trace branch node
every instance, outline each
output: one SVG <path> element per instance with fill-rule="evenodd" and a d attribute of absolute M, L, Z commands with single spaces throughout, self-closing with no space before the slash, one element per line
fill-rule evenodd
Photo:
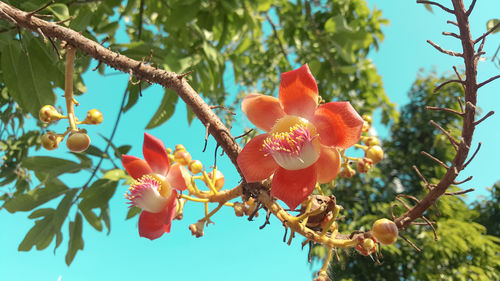
<path fill-rule="evenodd" d="M 190 70 L 190 71 L 177 75 L 177 79 L 181 80 L 187 76 L 193 73 L 194 71 L 195 70 Z"/>

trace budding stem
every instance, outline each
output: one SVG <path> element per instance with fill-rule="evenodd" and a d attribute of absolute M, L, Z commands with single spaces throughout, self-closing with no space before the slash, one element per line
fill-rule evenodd
<path fill-rule="evenodd" d="M 66 45 L 66 57 L 65 80 L 65 95 L 68 119 L 71 130 L 77 130 L 75 118 L 74 109 L 75 100 L 73 96 L 73 82 L 74 64 L 74 60 L 76 52 L 76 49 L 69 45 Z"/>

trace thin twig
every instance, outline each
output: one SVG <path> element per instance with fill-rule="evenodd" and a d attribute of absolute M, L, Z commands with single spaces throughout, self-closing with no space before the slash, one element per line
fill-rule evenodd
<path fill-rule="evenodd" d="M 475 151 L 469 160 L 463 165 L 462 169 L 465 169 L 470 163 L 474 158 L 478 152 L 482 144 L 483 143 L 479 142 L 477 147 Z"/>
<path fill-rule="evenodd" d="M 453 184 L 457 185 L 462 184 L 469 181 L 474 177 L 472 176 L 470 176 L 465 179 L 461 181 L 454 181 Z"/>
<path fill-rule="evenodd" d="M 450 169 L 448 168 L 450 167 L 443 162 L 437 158 L 428 153 L 424 151 L 421 151 L 421 155 L 422 154 L 426 156 L 440 165 L 446 169 Z"/>
<path fill-rule="evenodd" d="M 485 33 L 476 39 L 474 40 L 474 44 L 476 44 L 484 38 L 494 31 L 498 28 L 500 27 L 500 22 L 498 23 Z"/>
<path fill-rule="evenodd" d="M 458 23 L 450 20 L 447 20 L 447 23 L 450 24 L 454 25 L 458 27 Z"/>
<path fill-rule="evenodd" d="M 233 112 L 226 107 L 224 106 L 219 105 L 217 106 L 210 106 L 210 109 L 222 109 L 233 115 L 235 115 L 237 114 Z"/>
<path fill-rule="evenodd" d="M 288 59 L 288 54 L 285 48 L 284 47 L 282 42 L 277 31 L 276 27 L 274 23 L 268 14 L 269 13 L 265 13 L 265 16 L 267 20 L 270 24 L 272 28 L 274 37 L 275 37 L 278 42 L 278 44 L 283 55 L 285 59 L 288 63 L 291 67 L 291 65 Z"/>
<path fill-rule="evenodd" d="M 438 240 L 438 236 L 436 230 L 431 222 L 424 216 L 420 217 L 430 226 L 433 232 L 435 239 L 436 242 Z"/>
<path fill-rule="evenodd" d="M 430 120 L 430 123 L 448 137 L 449 140 L 455 149 L 456 151 L 458 148 L 459 141 L 458 141 L 447 131 L 438 124 L 432 120 Z"/>
<path fill-rule="evenodd" d="M 414 164 L 412 167 L 416 172 L 417 174 L 427 187 L 428 187 L 429 184 L 428 184 L 427 180 L 423 176 L 419 170 Z"/>
<path fill-rule="evenodd" d="M 25 15 L 28 17 L 30 17 L 39 12 L 45 9 L 51 5 L 55 3 L 55 2 L 56 1 L 52 0 L 50 1 L 46 4 L 39 8 L 31 12 L 29 12 Z"/>
<path fill-rule="evenodd" d="M 489 117 L 493 115 L 496 112 L 492 111 L 489 111 L 485 116 L 478 120 L 474 122 L 473 123 L 474 126 L 477 126 L 478 125 Z"/>
<path fill-rule="evenodd" d="M 460 80 L 462 86 L 464 90 L 464 93 L 466 89 L 466 85 L 463 80 L 456 67 L 457 66 L 453 66 L 453 68 L 457 76 L 458 80 Z M 461 112 L 464 112 L 462 101 L 461 101 L 460 97 L 458 97 L 459 105 L 460 103 Z"/>
<path fill-rule="evenodd" d="M 207 147 L 209 132 L 210 124 L 207 124 L 206 129 L 204 141 L 204 146 L 202 152 L 205 152 Z"/>
<path fill-rule="evenodd" d="M 253 131 L 255 129 L 251 129 L 249 130 L 243 134 L 238 136 L 234 137 L 235 140 L 243 137 L 247 135 Z"/>
<path fill-rule="evenodd" d="M 463 54 L 461 53 L 456 52 L 448 50 L 446 50 L 441 47 L 432 41 L 431 40 L 427 40 L 427 42 L 439 51 L 443 53 L 451 56 L 462 57 L 463 57 Z"/>
<path fill-rule="evenodd" d="M 462 117 L 464 116 L 464 113 L 459 112 L 455 110 L 449 108 L 435 107 L 430 106 L 426 106 L 426 109 L 429 110 L 443 111 L 456 114 Z"/>
<path fill-rule="evenodd" d="M 500 75 L 495 75 L 497 76 L 492 77 L 487 80 L 483 82 L 478 84 L 478 88 L 479 88 L 499 78 L 500 78 Z"/>
<path fill-rule="evenodd" d="M 470 192 L 474 191 L 474 188 L 471 188 L 469 189 L 456 192 L 445 192 L 444 195 L 448 195 L 453 196 L 465 194 Z"/>
<path fill-rule="evenodd" d="M 464 82 L 459 80 L 450 80 L 446 81 L 440 84 L 439 86 L 435 88 L 433 92 L 436 93 L 438 91 L 444 86 L 450 83 L 459 83 L 463 85 Z"/>
<path fill-rule="evenodd" d="M 413 247 L 416 251 L 421 252 L 421 250 L 413 243 L 407 238 L 403 235 L 400 233 L 399 232 L 399 236 Z"/>
<path fill-rule="evenodd" d="M 83 189 L 86 189 L 99 169 L 104 159 L 104 155 L 107 155 L 107 151 L 108 151 L 111 145 L 111 143 L 114 137 L 118 127 L 123 111 L 124 105 L 125 107 L 125 102 L 128 91 L 128 87 L 126 87 L 121 103 L 120 107 L 114 126 L 111 134 L 109 138 L 105 149 L 104 150 L 104 154 L 101 156 L 99 161 L 88 180 L 83 187 Z"/>
<path fill-rule="evenodd" d="M 460 39 L 460 36 L 458 34 L 450 32 L 442 32 L 442 34 L 446 36 L 450 36 L 454 37 L 458 39 Z"/>
<path fill-rule="evenodd" d="M 417 3 L 422 4 L 428 4 L 437 6 L 445 11 L 449 13 L 454 14 L 454 10 L 452 10 L 444 6 L 439 3 L 431 1 L 417 0 Z"/>

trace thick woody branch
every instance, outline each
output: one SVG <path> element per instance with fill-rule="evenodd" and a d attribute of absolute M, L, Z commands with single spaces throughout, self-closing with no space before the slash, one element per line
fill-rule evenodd
<path fill-rule="evenodd" d="M 458 146 L 458 149 L 454 158 L 451 162 L 451 166 L 448 167 L 445 174 L 437 185 L 436 184 L 423 199 L 410 210 L 401 216 L 395 219 L 396 225 L 400 228 L 404 228 L 411 224 L 411 222 L 423 216 L 424 212 L 433 205 L 440 196 L 444 195 L 449 186 L 453 183 L 461 170 L 465 167 L 464 163 L 467 158 L 471 146 L 475 125 L 474 123 L 476 110 L 478 82 L 477 81 L 477 64 L 476 53 L 474 47 L 475 42 L 471 37 L 468 15 L 462 0 L 451 0 L 454 8 L 453 12 L 455 15 L 460 32 L 460 36 L 463 52 L 461 55 L 463 57 L 465 66 L 465 78 L 464 82 L 465 94 L 465 112 L 461 113 L 451 110 L 443 110 L 458 114 L 463 117 L 463 121 L 462 140 Z M 437 108 L 427 107 L 428 109 L 441 110 Z"/>
<path fill-rule="evenodd" d="M 229 130 L 192 87 L 187 82 L 185 79 L 179 78 L 178 74 L 158 69 L 114 52 L 72 30 L 47 21 L 42 20 L 25 12 L 0 2 L 0 17 L 9 21 L 20 27 L 27 29 L 36 33 L 40 31 L 48 37 L 55 38 L 68 44 L 101 62 L 108 65 L 113 68 L 126 73 L 130 73 L 138 79 L 158 84 L 175 91 L 193 111 L 203 124 L 206 126 L 210 125 L 209 130 L 212 135 L 220 145 L 239 171 L 236 160 L 238 154 L 241 149 L 234 140 Z"/>

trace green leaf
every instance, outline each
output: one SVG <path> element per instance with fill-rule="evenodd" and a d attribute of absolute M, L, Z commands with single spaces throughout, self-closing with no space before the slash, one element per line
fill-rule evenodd
<path fill-rule="evenodd" d="M 23 240 L 18 247 L 18 251 L 28 251 L 37 243 L 43 239 L 46 239 L 47 234 L 52 231 L 52 225 L 51 221 L 53 217 L 55 211 L 49 214 L 42 219 L 35 221 L 35 224 L 26 235 Z"/>
<path fill-rule="evenodd" d="M 115 191 L 117 186 L 117 182 L 112 180 L 104 179 L 99 179 L 93 183 L 90 187 L 84 190 L 79 196 L 84 199 L 79 204 L 80 209 L 90 209 L 102 207 L 106 207 L 110 198 L 112 197 Z"/>
<path fill-rule="evenodd" d="M 62 174 L 67 173 L 74 173 L 78 172 L 85 167 L 80 164 L 69 160 L 51 157 L 45 156 L 32 156 L 24 159 L 21 163 L 22 166 L 30 170 L 41 173 L 47 174 L 51 177 L 56 177 Z"/>
<path fill-rule="evenodd" d="M 101 212 L 100 217 L 105 224 L 108 230 L 107 234 L 109 235 L 109 234 L 111 230 L 110 222 L 110 218 L 109 207 L 106 206 L 105 208 L 101 208 Z"/>
<path fill-rule="evenodd" d="M 84 209 L 80 208 L 81 211 L 88 223 L 95 229 L 99 231 L 102 231 L 102 224 L 100 220 L 97 216 L 92 210 L 88 209 Z"/>
<path fill-rule="evenodd" d="M 424 6 L 426 9 L 427 10 L 432 13 L 433 13 L 433 10 L 431 5 L 429 4 L 424 4 Z"/>
<path fill-rule="evenodd" d="M 170 90 L 165 90 L 165 92 L 161 103 L 156 112 L 152 118 L 147 125 L 145 129 L 151 129 L 156 127 L 162 124 L 168 120 L 173 115 L 178 98 L 177 94 L 176 94 Z"/>
<path fill-rule="evenodd" d="M 68 8 L 65 4 L 59 3 L 55 3 L 51 5 L 47 8 L 57 17 L 58 20 L 65 20 L 69 18 L 69 12 Z"/>
<path fill-rule="evenodd" d="M 488 20 L 488 21 L 486 26 L 488 31 L 490 30 L 496 25 L 500 23 L 500 19 L 492 19 Z M 494 34 L 495 33 L 500 32 L 500 27 L 497 27 L 492 33 Z"/>
<path fill-rule="evenodd" d="M 47 202 L 65 193 L 69 188 L 62 182 L 56 178 L 52 178 L 51 180 L 46 183 L 44 187 L 38 187 L 29 191 L 27 193 L 14 196 L 14 197 L 6 202 L 3 206 L 8 212 L 13 213 L 19 211 L 28 211 L 33 209 L 38 206 Z"/>
<path fill-rule="evenodd" d="M 83 250 L 84 246 L 84 242 L 82 238 L 82 222 L 81 213 L 76 213 L 75 220 L 69 223 L 69 235 L 68 250 L 65 259 L 67 265 L 71 264 L 78 250 Z"/>
<path fill-rule="evenodd" d="M 127 179 L 131 177 L 127 175 L 124 170 L 120 169 L 113 169 L 111 170 L 106 171 L 102 177 L 102 179 L 107 179 L 113 181 L 118 181 L 122 179 Z"/>
<path fill-rule="evenodd" d="M 139 214 L 140 214 L 142 210 L 139 208 L 135 206 L 131 206 L 128 211 L 126 217 L 127 220 L 134 217 Z"/>
<path fill-rule="evenodd" d="M 108 159 L 109 157 L 109 156 L 97 147 L 93 145 L 90 145 L 87 149 L 86 151 L 85 149 L 85 154 L 91 155 L 93 156 L 102 157 Z"/>
<path fill-rule="evenodd" d="M 336 25 L 335 18 L 331 17 L 326 22 L 324 27 L 325 31 L 332 33 L 334 33 L 336 30 Z"/>
<path fill-rule="evenodd" d="M 7 45 L 2 49 L 1 62 L 1 67 L 3 74 L 3 79 L 8 88 L 13 99 L 24 109 L 34 117 L 38 119 L 38 114 L 41 107 L 45 105 L 53 105 L 55 101 L 55 96 L 52 91 L 52 87 L 49 81 L 44 78 L 46 72 L 50 72 L 52 68 L 52 63 L 43 52 L 44 51 L 34 46 L 37 44 L 28 44 L 28 55 L 21 48 L 19 41 L 15 40 L 9 40 Z"/>

